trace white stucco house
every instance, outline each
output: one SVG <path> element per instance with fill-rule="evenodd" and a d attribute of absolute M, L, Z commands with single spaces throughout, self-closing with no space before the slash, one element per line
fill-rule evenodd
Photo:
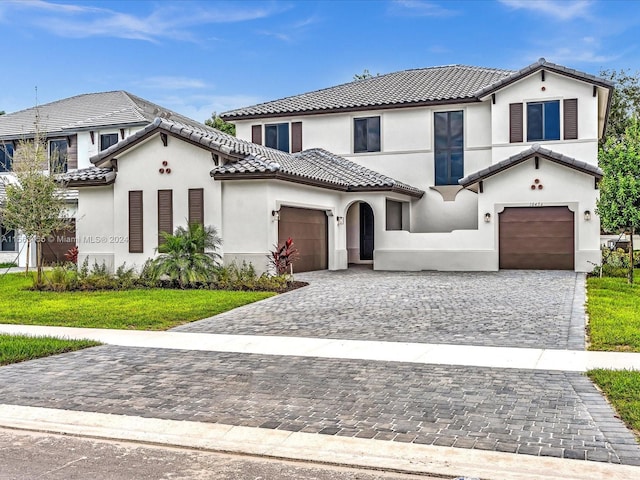
<path fill-rule="evenodd" d="M 91 167 L 90 157 L 106 149 L 145 127 L 157 117 L 178 119 L 189 124 L 199 125 L 199 123 L 153 103 L 124 91 L 112 91 L 79 95 L 20 111 L 0 116 L 0 202 L 4 201 L 4 184 L 14 180 L 11 173 L 13 156 L 21 141 L 32 139 L 36 133 L 36 128 L 46 138 L 49 160 L 47 168 L 59 172 L 70 172 Z M 65 190 L 65 196 L 71 221 L 68 229 L 54 235 L 43 244 L 43 254 L 47 263 L 64 262 L 64 253 L 76 244 L 75 223 L 79 193 L 73 189 Z M 35 264 L 35 247 L 30 258 L 26 259 L 25 238 L 3 227 L 0 218 L 0 262 L 16 262 L 23 267 L 26 263 Z M 57 159 L 58 165 L 51 165 L 51 158 Z"/>
<path fill-rule="evenodd" d="M 495 270 L 507 268 L 591 270 L 600 257 L 600 225 L 595 209 L 601 172 L 597 165 L 597 141 L 604 133 L 613 86 L 609 81 L 542 60 L 517 71 L 455 65 L 396 72 L 227 112 L 222 117 L 237 126 L 237 139 L 209 127 L 162 117 L 90 158 L 94 166 L 69 172 L 63 177 L 70 187 L 78 189 L 77 237 L 81 260 L 85 257 L 114 266 L 124 263 L 140 265 L 157 251 L 159 233 L 194 220 L 216 226 L 222 236 L 224 261 L 247 260 L 260 269 L 266 268 L 266 255 L 273 246 L 291 235 L 301 253 L 296 270 L 343 269 L 354 263 L 367 263 L 380 270 Z"/>

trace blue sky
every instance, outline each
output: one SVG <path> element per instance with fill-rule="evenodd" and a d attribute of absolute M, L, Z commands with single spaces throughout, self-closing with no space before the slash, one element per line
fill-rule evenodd
<path fill-rule="evenodd" d="M 518 69 L 542 58 L 597 75 L 602 68 L 640 70 L 640 1 L 563 0 L 523 0 L 467 1 L 420 0 L 338 1 L 191 1 L 86 1 L 0 0 L 0 21 L 3 68 L 0 77 L 0 109 L 10 112 L 33 106 L 37 99 L 40 104 L 83 93 L 123 89 L 203 122 L 214 111 L 222 111 L 352 81 L 353 75 L 367 69 L 373 74 L 445 64 L 461 64 Z"/>

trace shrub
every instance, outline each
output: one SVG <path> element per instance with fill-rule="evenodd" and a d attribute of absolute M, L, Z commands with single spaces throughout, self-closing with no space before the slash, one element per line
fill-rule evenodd
<path fill-rule="evenodd" d="M 271 251 L 268 257 L 270 264 L 274 269 L 277 275 L 284 275 L 290 273 L 292 270 L 292 266 L 294 262 L 299 256 L 298 251 L 294 246 L 292 238 L 290 237 L 280 245 L 274 245 L 274 250 Z"/>
<path fill-rule="evenodd" d="M 596 265 L 591 273 L 592 276 L 615 277 L 627 277 L 629 266 L 629 256 L 627 252 L 621 248 L 613 250 L 605 246 L 604 245 L 601 249 L 602 258 L 601 265 Z M 634 251 L 633 257 L 634 259 L 634 267 L 640 266 L 640 251 Z"/>
<path fill-rule="evenodd" d="M 224 267 L 219 267 L 216 273 L 216 281 L 209 287 L 226 290 L 270 291 L 283 291 L 287 289 L 288 285 L 287 277 L 283 275 L 272 276 L 265 273 L 258 276 L 253 265 L 245 261 L 239 266 L 235 261 Z"/>

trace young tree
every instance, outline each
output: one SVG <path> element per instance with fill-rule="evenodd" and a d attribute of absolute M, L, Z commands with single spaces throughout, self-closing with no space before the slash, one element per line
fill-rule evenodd
<path fill-rule="evenodd" d="M 600 216 L 603 229 L 610 232 L 617 231 L 626 231 L 630 233 L 629 266 L 628 280 L 630 284 L 634 282 L 633 267 L 633 236 L 636 230 L 640 230 L 640 122 L 635 117 L 620 137 L 610 136 L 599 151 L 599 163 L 604 175 L 600 185 L 600 197 L 597 204 L 597 212 Z"/>
<path fill-rule="evenodd" d="M 362 73 L 360 74 L 354 74 L 353 79 L 353 80 L 357 81 L 358 80 L 362 80 L 371 78 L 375 77 L 372 75 L 368 69 L 364 69 Z M 377 73 L 376 74 L 375 76 L 379 76 L 381 74 Z"/>
<path fill-rule="evenodd" d="M 219 130 L 234 136 L 236 135 L 236 128 L 233 124 L 226 122 L 214 111 L 209 119 L 205 120 L 205 124 L 208 126 Z"/>
<path fill-rule="evenodd" d="M 13 176 L 5 176 L 1 178 L 4 183 L 6 194 L 5 202 L 0 209 L 0 217 L 4 226 L 8 229 L 19 231 L 25 236 L 27 244 L 27 258 L 29 258 L 30 244 L 36 241 L 36 263 L 37 271 L 35 287 L 42 286 L 43 253 L 42 248 L 42 243 L 57 230 L 63 228 L 67 223 L 65 203 L 61 190 L 63 188 L 57 181 L 55 177 L 56 172 L 46 171 L 47 161 L 46 139 L 37 131 L 33 140 L 24 140 L 19 143 L 13 157 L 12 165 Z M 54 157 L 51 161 L 51 165 L 59 164 Z"/>

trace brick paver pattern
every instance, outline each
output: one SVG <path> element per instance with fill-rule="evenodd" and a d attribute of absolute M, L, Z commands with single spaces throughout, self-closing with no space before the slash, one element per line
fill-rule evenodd
<path fill-rule="evenodd" d="M 0 403 L 14 404 L 181 420 L 189 420 L 392 441 L 492 450 L 525 454 L 640 465 L 640 449 L 633 436 L 614 415 L 611 409 L 585 376 L 575 373 L 445 366 L 354 360 L 309 358 L 103 346 L 0 368 Z"/>
<path fill-rule="evenodd" d="M 381 272 L 357 269 L 335 272 L 321 271 L 296 275 L 297 279 L 311 281 L 310 286 L 201 321 L 178 327 L 177 331 L 230 334 L 273 335 L 426 343 L 443 343 L 511 347 L 532 347 L 556 349 L 584 349 L 584 305 L 574 305 L 574 293 L 577 287 L 584 289 L 584 275 L 573 272 L 545 271 L 454 272 Z M 575 328 L 576 335 L 569 335 L 572 324 Z"/>

